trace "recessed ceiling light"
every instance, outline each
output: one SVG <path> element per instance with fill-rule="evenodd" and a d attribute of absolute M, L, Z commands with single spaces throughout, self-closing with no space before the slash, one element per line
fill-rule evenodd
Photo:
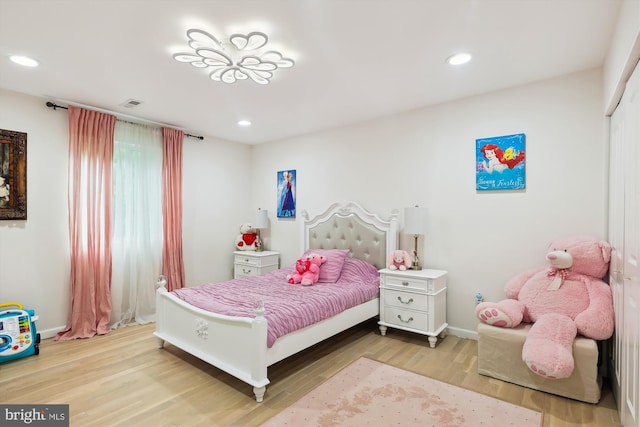
<path fill-rule="evenodd" d="M 251 125 L 251 121 L 247 120 L 240 120 L 236 123 L 240 126 L 246 127 Z"/>
<path fill-rule="evenodd" d="M 458 53 L 451 56 L 447 58 L 446 62 L 452 65 L 461 65 L 466 63 L 470 61 L 472 57 L 471 54 L 464 52 L 460 53 Z"/>
<path fill-rule="evenodd" d="M 25 56 L 17 55 L 12 55 L 14 56 L 10 56 L 10 60 L 15 63 L 23 66 L 34 67 L 38 66 L 39 62 L 31 58 Z"/>

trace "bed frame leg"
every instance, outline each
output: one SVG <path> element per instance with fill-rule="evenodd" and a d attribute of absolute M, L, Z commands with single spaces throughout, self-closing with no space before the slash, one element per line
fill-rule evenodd
<path fill-rule="evenodd" d="M 161 339 L 162 338 L 157 338 L 157 344 L 159 349 L 163 349 L 164 348 L 165 340 Z"/>
<path fill-rule="evenodd" d="M 257 403 L 261 403 L 263 400 L 264 395 L 266 391 L 266 387 L 254 387 L 253 389 Z"/>

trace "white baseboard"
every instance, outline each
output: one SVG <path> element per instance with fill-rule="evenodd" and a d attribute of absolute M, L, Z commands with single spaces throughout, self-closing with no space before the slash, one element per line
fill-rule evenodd
<path fill-rule="evenodd" d="M 67 327 L 64 326 L 60 327 L 43 330 L 37 330 L 37 331 L 40 335 L 41 339 L 47 339 L 55 337 L 57 333 L 63 331 Z"/>
<path fill-rule="evenodd" d="M 455 336 L 462 338 L 469 339 L 478 340 L 478 335 L 477 330 L 471 330 L 453 327 L 449 326 L 447 329 L 447 334 Z"/>

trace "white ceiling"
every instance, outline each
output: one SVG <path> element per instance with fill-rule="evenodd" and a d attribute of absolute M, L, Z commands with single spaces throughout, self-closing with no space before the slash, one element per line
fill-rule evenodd
<path fill-rule="evenodd" d="M 612 36 L 620 0 L 174 0 L 42 0 L 0 0 L 0 88 L 46 97 L 57 102 L 91 106 L 181 128 L 188 132 L 251 144 L 270 141 L 369 120 L 466 97 L 601 66 Z M 227 84 L 210 80 L 207 71 L 173 60 L 173 53 L 188 51 L 186 31 L 190 28 L 199 28 L 221 38 L 233 33 L 266 32 L 270 38 L 269 45 L 297 62 L 294 68 L 277 70 L 270 84 L 262 86 L 248 80 Z M 456 68 L 445 63 L 446 56 L 465 49 L 474 55 L 472 63 Z M 7 60 L 13 54 L 31 55 L 42 63 L 38 68 L 23 68 Z M 135 109 L 120 107 L 129 97 L 144 102 Z M 249 129 L 237 126 L 238 119 L 249 119 L 254 123 Z"/>

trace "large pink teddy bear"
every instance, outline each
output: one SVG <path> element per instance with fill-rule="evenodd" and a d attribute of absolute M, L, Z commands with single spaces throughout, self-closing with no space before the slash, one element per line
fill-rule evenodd
<path fill-rule="evenodd" d="M 573 342 L 577 334 L 597 340 L 608 339 L 614 332 L 614 314 L 611 289 L 602 279 L 607 272 L 612 248 L 608 243 L 587 237 L 569 237 L 554 241 L 549 246 L 546 258 L 550 267 L 522 273 L 509 281 L 504 289 L 508 299 L 498 302 L 483 302 L 476 306 L 476 314 L 480 321 L 495 326 L 510 328 L 517 326 L 522 322 L 533 323 L 522 350 L 522 359 L 533 372 L 547 378 L 568 378 L 574 370 L 574 362 L 572 351 Z"/>
<path fill-rule="evenodd" d="M 299 283 L 305 286 L 309 286 L 318 282 L 320 269 L 321 264 L 326 261 L 326 257 L 315 253 L 311 253 L 304 258 L 296 262 L 296 272 L 293 274 L 289 274 L 286 278 L 289 283 L 295 284 Z"/>

